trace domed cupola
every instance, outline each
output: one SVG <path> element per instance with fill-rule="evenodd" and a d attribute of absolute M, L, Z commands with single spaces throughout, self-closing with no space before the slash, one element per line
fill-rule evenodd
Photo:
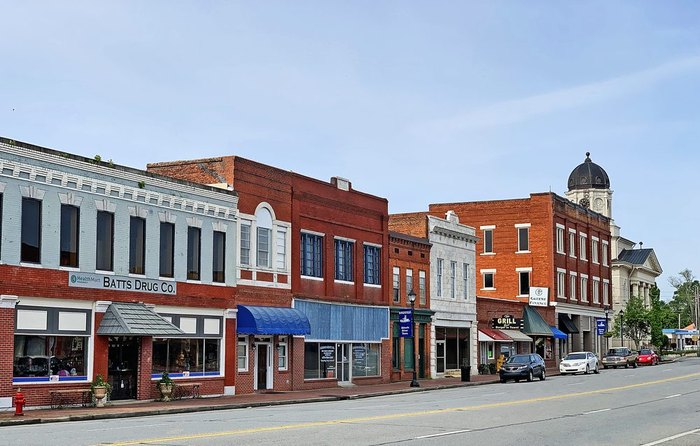
<path fill-rule="evenodd" d="M 590 160 L 590 152 L 587 152 L 585 161 L 574 169 L 571 173 L 568 180 L 568 187 L 569 191 L 580 189 L 610 189 L 610 182 L 607 172 L 600 166 Z"/>

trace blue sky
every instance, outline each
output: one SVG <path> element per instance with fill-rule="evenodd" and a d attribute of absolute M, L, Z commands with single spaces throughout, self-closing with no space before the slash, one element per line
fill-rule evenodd
<path fill-rule="evenodd" d="M 655 249 L 665 273 L 658 282 L 666 299 L 673 293 L 667 278 L 688 267 L 699 275 L 698 206 L 692 201 L 700 187 L 698 143 L 700 139 L 700 3 L 693 1 L 614 1 L 541 2 L 529 0 L 476 2 L 432 1 L 285 1 L 215 2 L 149 1 L 91 2 L 0 2 L 3 29 L 0 43 L 0 134 L 11 138 L 141 168 L 148 162 L 235 154 L 325 180 L 337 175 L 349 178 L 356 189 L 388 198 L 391 212 L 425 210 L 428 203 L 525 197 L 532 192 L 565 192 L 568 175 L 590 150 L 592 159 L 606 169 L 612 181 L 614 217 L 626 237 Z"/>

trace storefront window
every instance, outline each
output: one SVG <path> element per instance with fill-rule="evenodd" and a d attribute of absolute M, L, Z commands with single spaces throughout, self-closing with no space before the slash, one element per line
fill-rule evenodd
<path fill-rule="evenodd" d="M 305 343 L 304 367 L 304 379 L 310 379 L 331 378 L 335 377 L 335 344 L 331 343 L 314 343 Z"/>
<path fill-rule="evenodd" d="M 288 370 L 288 348 L 287 337 L 280 337 L 278 345 L 278 366 L 279 370 Z"/>
<path fill-rule="evenodd" d="M 86 373 L 86 355 L 88 338 L 83 336 L 56 336 L 34 335 L 15 335 L 14 355 L 14 377 L 47 377 L 52 375 L 60 377 L 65 376 L 77 376 L 84 377 Z"/>
<path fill-rule="evenodd" d="M 371 376 L 376 376 L 380 375 L 380 353 L 381 349 L 379 344 L 372 344 L 364 343 L 362 344 L 352 344 L 352 363 L 353 371 L 352 373 L 354 377 Z"/>
<path fill-rule="evenodd" d="M 248 342 L 247 337 L 239 337 L 238 342 L 237 357 L 238 371 L 248 371 Z"/>
<path fill-rule="evenodd" d="M 184 339 L 175 338 L 171 339 L 153 339 L 153 375 L 159 375 L 165 371 L 172 374 L 179 374 L 186 373 L 196 376 L 201 374 L 220 371 L 219 363 L 220 339 Z"/>

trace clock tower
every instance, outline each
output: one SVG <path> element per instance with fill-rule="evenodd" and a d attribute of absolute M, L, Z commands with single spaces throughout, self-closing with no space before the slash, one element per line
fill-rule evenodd
<path fill-rule="evenodd" d="M 584 162 L 576 167 L 571 173 L 568 180 L 568 190 L 565 195 L 572 201 L 612 219 L 612 191 L 610 188 L 610 180 L 605 170 L 595 163 L 591 161 L 589 152 L 587 152 Z"/>

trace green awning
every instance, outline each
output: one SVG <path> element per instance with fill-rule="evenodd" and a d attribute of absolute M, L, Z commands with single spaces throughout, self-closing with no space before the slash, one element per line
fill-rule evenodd
<path fill-rule="evenodd" d="M 548 323 L 541 316 L 538 311 L 528 305 L 526 305 L 523 312 L 524 326 L 523 332 L 528 335 L 543 336 L 553 337 L 553 333 Z"/>
<path fill-rule="evenodd" d="M 558 316 L 559 328 L 565 333 L 570 334 L 579 333 L 579 329 L 567 314 L 563 313 L 559 313 Z"/>

